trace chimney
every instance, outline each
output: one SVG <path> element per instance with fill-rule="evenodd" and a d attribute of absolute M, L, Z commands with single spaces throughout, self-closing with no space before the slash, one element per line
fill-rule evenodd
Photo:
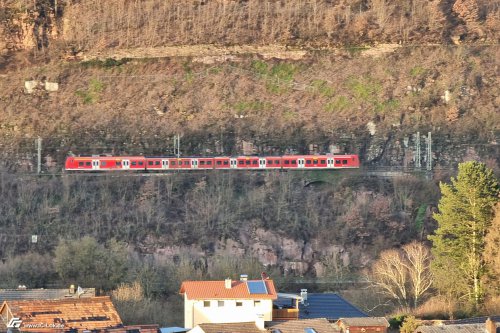
<path fill-rule="evenodd" d="M 489 333 L 496 333 L 497 329 L 496 324 L 496 322 L 492 320 L 492 319 L 488 317 L 485 324 L 486 328 L 486 332 Z"/>
<path fill-rule="evenodd" d="M 300 294 L 300 295 L 302 298 L 302 304 L 307 305 L 307 289 L 301 289 Z"/>
<path fill-rule="evenodd" d="M 225 281 L 225 288 L 227 289 L 231 289 L 232 285 L 232 279 L 230 278 L 226 278 Z"/>
<path fill-rule="evenodd" d="M 246 274 L 241 274 L 240 277 L 240 281 L 247 281 L 248 279 L 248 275 Z"/>

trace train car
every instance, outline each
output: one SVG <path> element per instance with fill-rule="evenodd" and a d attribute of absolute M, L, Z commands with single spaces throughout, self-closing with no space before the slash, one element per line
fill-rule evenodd
<path fill-rule="evenodd" d="M 146 170 L 153 171 L 157 171 L 168 170 L 170 165 L 169 163 L 169 159 L 164 157 L 147 157 L 145 158 L 146 162 Z"/>
<path fill-rule="evenodd" d="M 214 168 L 217 169 L 230 169 L 235 161 L 236 160 L 229 158 L 231 157 L 215 157 L 213 158 L 214 162 Z"/>
<path fill-rule="evenodd" d="M 65 169 L 69 171 L 103 171 L 126 170 L 146 170 L 146 161 L 144 157 L 136 156 L 125 157 L 103 156 L 80 156 L 78 157 L 67 157 L 65 164 Z"/>
<path fill-rule="evenodd" d="M 236 169 L 260 169 L 265 168 L 265 163 L 262 162 L 266 160 L 264 158 L 260 158 L 255 156 L 240 156 L 233 159 L 233 163 L 235 159 L 236 163 Z"/>

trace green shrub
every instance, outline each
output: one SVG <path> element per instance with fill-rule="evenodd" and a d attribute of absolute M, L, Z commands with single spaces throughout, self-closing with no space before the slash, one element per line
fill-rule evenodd
<path fill-rule="evenodd" d="M 347 97 L 343 96 L 337 96 L 333 101 L 326 104 L 324 108 L 326 112 L 341 111 L 342 111 L 346 109 L 350 106 L 350 103 Z"/>
<path fill-rule="evenodd" d="M 319 93 L 321 95 L 327 97 L 332 97 L 334 94 L 334 89 L 330 86 L 328 82 L 324 80 L 312 80 L 311 85 L 313 92 Z"/>

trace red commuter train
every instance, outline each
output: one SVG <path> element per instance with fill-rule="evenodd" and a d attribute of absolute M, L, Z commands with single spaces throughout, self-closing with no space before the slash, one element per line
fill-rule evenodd
<path fill-rule="evenodd" d="M 144 171 L 195 170 L 223 169 L 232 170 L 271 170 L 275 169 L 298 170 L 331 169 L 338 169 L 359 168 L 359 159 L 357 155 L 301 155 L 267 156 L 263 157 L 253 156 L 225 157 L 156 157 L 134 156 L 99 156 L 72 156 L 67 158 L 65 164 L 65 170 L 70 171 L 87 171 L 91 172 L 100 171 L 114 171 L 121 170 Z"/>

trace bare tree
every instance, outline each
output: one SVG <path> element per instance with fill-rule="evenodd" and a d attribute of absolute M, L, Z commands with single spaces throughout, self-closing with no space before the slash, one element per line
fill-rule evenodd
<path fill-rule="evenodd" d="M 395 300 L 402 306 L 406 307 L 410 306 L 417 307 L 419 302 L 432 285 L 433 280 L 430 271 L 430 261 L 431 257 L 429 249 L 421 243 L 415 242 L 406 245 L 401 249 L 392 249 L 382 252 L 379 258 L 372 267 L 372 280 L 375 286 L 379 288 L 382 292 Z"/>
<path fill-rule="evenodd" d="M 374 284 L 381 289 L 383 293 L 394 299 L 402 306 L 408 306 L 408 296 L 409 294 L 407 289 L 409 280 L 408 271 L 404 264 L 405 260 L 400 250 L 390 249 L 382 253 L 377 261 L 372 267 L 372 275 Z"/>
<path fill-rule="evenodd" d="M 403 264 L 407 270 L 413 298 L 413 307 L 417 307 L 421 298 L 431 286 L 433 281 L 433 277 L 430 270 L 431 253 L 428 247 L 419 242 L 413 241 L 403 247 L 406 261 Z"/>

